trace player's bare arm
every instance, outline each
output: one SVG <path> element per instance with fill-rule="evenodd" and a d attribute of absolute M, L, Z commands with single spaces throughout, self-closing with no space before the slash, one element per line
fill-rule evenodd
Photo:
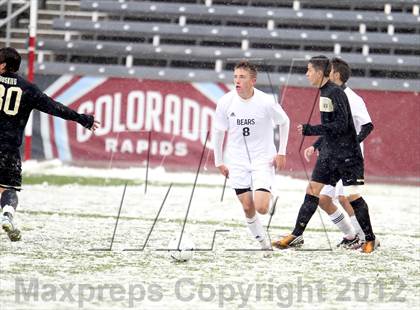
<path fill-rule="evenodd" d="M 315 151 L 315 147 L 314 146 L 310 146 L 304 150 L 304 156 L 306 161 L 309 162 L 311 157 Z"/>
<path fill-rule="evenodd" d="M 99 121 L 95 119 L 91 128 L 89 129 L 93 132 L 95 132 L 95 130 L 99 127 L 100 123 Z"/>
<path fill-rule="evenodd" d="M 303 134 L 303 126 L 304 125 L 300 124 L 297 126 L 297 130 L 299 134 Z"/>
<path fill-rule="evenodd" d="M 229 177 L 229 169 L 223 164 L 217 167 L 217 168 L 221 174 L 227 178 Z"/>
<path fill-rule="evenodd" d="M 285 168 L 286 164 L 286 155 L 277 154 L 274 158 L 273 160 L 273 164 L 275 168 L 277 171 L 282 170 Z"/>

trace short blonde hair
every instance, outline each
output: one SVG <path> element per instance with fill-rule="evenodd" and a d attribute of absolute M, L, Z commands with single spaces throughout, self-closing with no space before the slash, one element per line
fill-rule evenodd
<path fill-rule="evenodd" d="M 250 74 L 252 78 L 256 78 L 257 76 L 257 70 L 256 66 L 249 62 L 245 60 L 242 61 L 235 65 L 234 70 L 238 69 L 242 69 L 247 70 Z"/>

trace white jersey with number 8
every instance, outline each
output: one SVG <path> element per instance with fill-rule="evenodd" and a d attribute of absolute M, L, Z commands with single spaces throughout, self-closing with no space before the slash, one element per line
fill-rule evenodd
<path fill-rule="evenodd" d="M 225 163 L 245 164 L 256 164 L 271 161 L 277 153 L 274 143 L 274 134 L 273 129 L 275 125 L 285 126 L 285 138 L 282 133 L 282 129 L 280 126 L 280 136 L 279 154 L 285 155 L 287 142 L 289 120 L 286 114 L 279 104 L 275 101 L 274 97 L 254 88 L 254 93 L 252 97 L 246 100 L 241 98 L 235 90 L 230 91 L 219 100 L 217 105 L 214 125 L 215 129 L 228 132 L 227 143 L 225 148 L 224 159 Z"/>

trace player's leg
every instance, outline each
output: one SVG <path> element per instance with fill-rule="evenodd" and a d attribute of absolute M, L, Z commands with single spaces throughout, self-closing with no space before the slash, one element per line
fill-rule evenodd
<path fill-rule="evenodd" d="M 359 222 L 358 222 L 353 209 L 350 203 L 344 194 L 344 191 L 341 179 L 340 181 L 340 185 L 339 189 L 337 186 L 338 195 L 338 199 L 340 203 L 340 204 L 349 216 L 350 220 L 351 223 L 354 228 L 357 235 L 360 241 L 363 242 L 365 241 L 365 235 L 363 231 L 360 226 Z"/>
<path fill-rule="evenodd" d="M 319 202 L 319 207 L 329 215 L 330 215 L 337 211 L 338 207 L 333 203 L 333 199 L 335 196 L 335 187 L 331 185 L 325 185 L 322 189 L 320 193 Z"/>
<path fill-rule="evenodd" d="M 299 211 L 294 228 L 291 234 L 287 235 L 279 240 L 273 242 L 272 245 L 280 249 L 284 249 L 290 247 L 303 245 L 303 233 L 306 227 L 316 210 L 319 203 L 319 195 L 322 188 L 325 185 L 311 180 L 307 187 L 305 197 L 303 203 L 300 208 Z"/>
<path fill-rule="evenodd" d="M 2 188 L 0 191 L 1 192 L 1 196 L 0 203 L 2 211 L 3 218 L 8 218 L 12 219 L 14 217 L 18 203 L 18 197 L 15 189 L 9 188 L 8 189 Z"/>
<path fill-rule="evenodd" d="M 20 190 L 21 182 L 21 167 L 20 156 L 18 152 L 0 152 L 0 194 L 1 192 L 0 205 L 2 210 L 1 215 L 1 226 L 6 232 L 11 241 L 19 241 L 21 238 L 21 234 L 19 230 L 16 226 L 13 219 L 15 214 L 18 203 L 17 191 Z"/>
<path fill-rule="evenodd" d="M 376 249 L 380 244 L 379 240 L 378 240 L 373 232 L 373 228 L 371 223 L 368 204 L 366 202 L 360 194 L 352 194 L 347 197 L 355 213 L 355 216 L 364 234 L 364 241 L 362 245 L 362 252 L 366 253 L 370 253 Z M 354 193 L 359 191 L 359 186 L 355 187 L 357 188 L 353 188 Z"/>
<path fill-rule="evenodd" d="M 322 189 L 325 184 L 334 184 L 339 180 L 331 180 L 334 178 L 333 171 L 330 171 L 329 161 L 328 158 L 324 158 L 318 157 L 315 167 L 312 174 L 312 179 L 309 183 L 306 189 L 306 194 L 303 202 L 300 208 L 294 228 L 292 233 L 272 243 L 276 248 L 284 249 L 293 246 L 300 245 L 303 243 L 303 239 L 302 235 L 307 225 L 318 207 L 319 201 L 319 195 Z"/>
<path fill-rule="evenodd" d="M 267 214 L 269 210 L 270 203 L 272 195 L 270 191 L 269 190 L 265 188 L 260 187 L 255 190 L 254 195 L 254 203 L 256 211 L 261 214 Z"/>
<path fill-rule="evenodd" d="M 337 246 L 349 247 L 358 242 L 355 231 L 352 225 L 348 216 L 344 213 L 333 203 L 333 199 L 335 196 L 336 191 L 336 187 L 329 185 L 325 185 L 320 194 L 319 206 L 328 214 L 331 220 L 344 235 L 343 239 Z"/>
<path fill-rule="evenodd" d="M 303 204 L 301 206 L 294 229 L 291 235 L 298 236 L 302 235 L 309 221 L 315 212 L 319 204 L 319 196 L 322 189 L 326 184 L 335 184 L 337 180 L 335 180 L 333 171 L 331 171 L 329 162 L 329 158 L 324 158 L 318 157 L 314 170 L 313 169 L 311 180 L 308 185 L 306 189 L 306 193 Z"/>
<path fill-rule="evenodd" d="M 374 234 L 370 219 L 369 210 L 368 205 L 361 195 L 361 187 L 364 183 L 364 170 L 363 159 L 357 158 L 348 162 L 346 166 L 343 167 L 343 183 L 347 197 L 354 211 L 356 217 L 365 235 L 366 242 L 362 245 L 362 252 L 369 253 L 373 251 L 380 245 Z"/>
<path fill-rule="evenodd" d="M 261 164 L 253 166 L 252 175 L 252 187 L 254 191 L 254 204 L 257 212 L 261 214 L 267 214 L 269 210 L 272 196 L 271 192 L 274 182 L 275 175 L 275 171 L 273 166 L 271 162 Z"/>
<path fill-rule="evenodd" d="M 268 162 L 259 164 L 253 166 L 252 173 L 252 186 L 254 190 L 254 205 L 257 213 L 262 214 L 267 214 L 269 210 L 272 196 L 271 192 L 274 182 L 275 174 L 275 170 L 271 162 Z M 265 240 L 260 242 L 261 248 L 265 250 L 272 250 L 271 244 L 267 234 L 264 234 Z M 268 252 L 263 255 L 269 257 L 272 252 Z"/>
<path fill-rule="evenodd" d="M 324 185 L 325 184 L 313 180 L 309 182 L 306 190 L 306 194 L 302 205 L 299 211 L 295 227 L 292 233 L 293 235 L 298 236 L 302 235 L 306 227 L 316 210 L 319 203 L 319 195 Z"/>
<path fill-rule="evenodd" d="M 264 229 L 254 205 L 253 197 L 251 188 L 246 188 L 244 189 L 235 189 L 238 198 L 242 205 L 246 218 L 247 225 L 249 230 L 254 238 L 259 242 L 262 249 L 266 249 L 271 248 L 267 237 Z"/>
<path fill-rule="evenodd" d="M 253 237 L 263 246 L 267 243 L 267 239 L 262 225 L 257 213 L 256 212 L 251 188 L 252 182 L 251 171 L 250 171 L 244 167 L 234 166 L 230 166 L 230 178 L 231 185 L 235 190 L 237 196 L 241 204 L 245 214 L 247 226 Z"/>

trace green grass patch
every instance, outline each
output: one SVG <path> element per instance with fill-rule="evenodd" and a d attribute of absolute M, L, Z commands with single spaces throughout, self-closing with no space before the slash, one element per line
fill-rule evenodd
<path fill-rule="evenodd" d="M 88 176 L 69 176 L 55 175 L 33 174 L 23 174 L 23 185 L 31 185 L 44 184 L 61 186 L 64 185 L 74 184 L 86 186 L 112 186 L 125 185 L 127 182 L 127 185 L 142 185 L 145 183 L 144 180 L 138 180 L 118 178 L 86 177 Z M 148 181 L 148 185 L 155 186 L 163 186 L 167 187 L 171 184 L 177 187 L 184 187 L 188 186 L 190 187 L 194 184 L 191 182 L 172 182 L 170 180 L 166 181 Z M 203 184 L 197 183 L 197 187 L 205 187 L 209 188 L 222 187 L 222 185 L 207 184 Z"/>
<path fill-rule="evenodd" d="M 128 180 L 117 178 L 86 177 L 84 176 L 72 176 L 50 175 L 27 175 L 23 174 L 23 184 L 26 185 L 47 184 L 52 185 L 67 185 L 72 184 L 85 185 L 104 186 L 108 186 L 123 185 L 126 183 L 129 185 L 138 185 L 144 183 L 139 180 Z"/>

